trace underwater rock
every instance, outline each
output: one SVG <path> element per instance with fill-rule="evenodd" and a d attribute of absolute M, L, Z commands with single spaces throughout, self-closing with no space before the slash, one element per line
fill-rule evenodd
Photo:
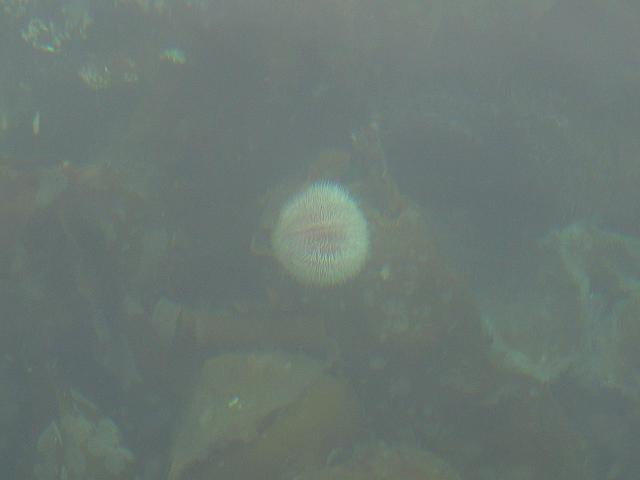
<path fill-rule="evenodd" d="M 465 284 L 454 274 L 438 245 L 438 231 L 427 221 L 427 213 L 412 203 L 400 193 L 395 182 L 386 170 L 384 153 L 376 128 L 369 126 L 353 137 L 353 156 L 341 150 L 322 150 L 309 164 L 306 177 L 314 182 L 321 178 L 346 184 L 363 211 L 370 227 L 370 254 L 363 271 L 349 285 L 320 292 L 297 288 L 274 267 L 266 273 L 272 309 L 285 315 L 292 311 L 304 318 L 306 312 L 313 312 L 314 316 L 324 318 L 329 332 L 349 339 L 349 352 L 359 351 L 368 357 L 372 351 L 387 355 L 415 359 L 439 349 L 444 338 L 469 327 L 483 350 L 487 346 L 480 328 L 479 317 Z M 269 238 L 276 223 L 276 213 L 288 194 L 306 182 L 299 179 L 295 188 L 286 183 L 266 195 L 262 222 L 252 244 L 254 254 L 271 255 L 265 240 Z M 359 180 L 349 182 L 354 176 Z"/>
<path fill-rule="evenodd" d="M 388 438 L 414 428 L 422 410 L 423 396 L 451 399 L 492 397 L 504 373 L 491 362 L 489 338 L 483 330 L 479 311 L 466 283 L 454 272 L 438 243 L 441 233 L 428 216 L 428 212 L 415 205 L 400 193 L 393 179 L 385 168 L 384 152 L 375 128 L 371 126 L 354 136 L 353 157 L 349 163 L 343 154 L 344 162 L 326 162 L 327 154 L 320 154 L 308 169 L 311 179 L 321 178 L 323 170 L 331 180 L 346 181 L 351 177 L 359 179 L 348 184 L 369 222 L 371 243 L 370 258 L 360 275 L 347 285 L 325 290 L 300 288 L 274 268 L 266 272 L 273 325 L 277 327 L 279 318 L 302 318 L 322 327 L 324 343 L 333 346 L 331 358 L 343 365 L 364 403 L 373 425 Z M 285 186 L 268 196 L 261 228 L 268 232 L 275 222 L 272 205 L 287 197 Z M 254 244 L 256 253 L 267 253 L 257 240 Z M 330 168 L 335 163 L 346 164 L 340 169 Z M 337 171 L 343 172 L 339 178 L 330 176 Z"/>
<path fill-rule="evenodd" d="M 108 480 L 131 479 L 135 457 L 130 450 L 123 446 L 119 429 L 112 419 L 102 416 L 95 405 L 75 391 L 69 390 L 60 406 L 60 416 L 52 421 L 39 436 L 37 443 L 37 462 L 34 468 L 34 477 L 38 480 L 82 480 L 88 478 L 97 478 Z"/>
<path fill-rule="evenodd" d="M 203 349 L 249 349 L 256 348 L 267 349 L 271 348 L 294 352 L 305 352 L 311 354 L 322 354 L 330 351 L 333 344 L 323 318 L 317 315 L 275 311 L 258 306 L 240 305 L 233 308 L 210 310 L 183 308 L 182 313 L 183 329 L 193 336 L 197 347 Z"/>
<path fill-rule="evenodd" d="M 156 304 L 151 319 L 151 324 L 163 348 L 168 348 L 173 341 L 182 310 L 181 306 L 162 297 Z"/>
<path fill-rule="evenodd" d="M 272 349 L 291 352 L 302 352 L 315 355 L 325 355 L 333 350 L 334 342 L 330 337 L 324 319 L 317 315 L 305 315 L 289 312 L 276 312 L 263 306 L 244 303 L 237 303 L 224 308 L 196 308 L 162 298 L 156 302 L 152 313 L 131 309 L 132 324 L 130 334 L 134 340 L 132 344 L 138 347 L 137 358 L 142 365 L 152 370 L 157 370 L 159 365 L 164 365 L 159 371 L 166 373 L 166 362 L 175 362 L 174 355 L 184 355 L 183 349 L 199 352 L 215 350 L 225 351 L 236 350 L 250 351 L 257 349 Z"/>
<path fill-rule="evenodd" d="M 640 380 L 638 346 L 640 339 L 638 324 L 640 285 L 640 239 L 594 228 L 574 226 L 566 229 L 558 236 L 565 260 L 564 265 L 579 287 L 581 305 L 585 313 L 585 344 L 580 362 L 576 367 L 577 374 L 588 383 L 616 388 L 636 399 L 640 398 Z"/>
<path fill-rule="evenodd" d="M 548 241 L 558 250 L 563 261 L 562 266 L 572 278 L 577 288 L 577 295 L 583 314 L 582 334 L 585 339 L 581 345 L 580 356 L 574 367 L 574 373 L 584 384 L 612 387 L 638 400 L 640 396 L 640 374 L 638 370 L 639 361 L 637 343 L 640 339 L 638 324 L 640 285 L 640 239 L 591 226 L 573 225 L 551 235 Z"/>
<path fill-rule="evenodd" d="M 434 454 L 411 446 L 389 446 L 381 443 L 374 445 L 369 445 L 359 449 L 351 459 L 343 465 L 335 466 L 330 466 L 303 474 L 296 480 L 394 480 L 398 479 L 407 480 L 460 480 L 459 474 L 443 460 Z"/>
<path fill-rule="evenodd" d="M 594 478 L 589 465 L 588 453 L 584 439 L 575 429 L 561 404 L 556 400 L 548 389 L 531 387 L 528 391 L 524 390 L 483 409 L 482 414 L 476 417 L 477 423 L 460 422 L 455 426 L 462 429 L 458 433 L 467 439 L 468 446 L 475 444 L 475 453 L 471 447 L 465 453 L 476 457 L 467 464 L 470 472 L 469 478 L 528 478 L 532 480 L 542 480 L 550 478 L 561 478 L 567 480 L 586 480 Z M 459 449 L 459 441 L 448 445 L 452 452 Z"/>
<path fill-rule="evenodd" d="M 438 243 L 441 234 L 433 224 L 428 221 L 427 213 L 406 200 L 394 202 L 399 207 L 390 212 L 370 211 L 372 238 L 371 258 L 361 281 L 361 291 L 345 310 L 349 317 L 358 319 L 357 325 L 345 318 L 343 331 L 351 326 L 350 333 L 338 341 L 354 364 L 365 368 L 372 385 L 379 376 L 383 385 L 385 376 L 390 375 L 386 395 L 366 396 L 378 400 L 389 396 L 398 398 L 398 392 L 412 389 L 411 385 L 425 386 L 427 376 L 452 395 L 473 396 L 491 395 L 502 374 L 491 361 L 489 338 L 482 329 L 480 313 L 467 284 L 455 272 Z M 382 359 L 385 365 L 378 375 L 371 376 L 372 359 Z M 385 189 L 374 189 L 368 193 L 384 199 Z M 389 188 L 386 194 L 391 199 L 397 198 L 396 188 Z M 398 387 L 401 378 L 408 387 Z"/>
<path fill-rule="evenodd" d="M 554 246 L 547 241 L 537 245 L 531 255 L 535 260 L 529 262 L 531 268 L 514 269 L 513 275 L 518 278 L 510 278 L 505 284 L 484 292 L 482 307 L 484 328 L 492 340 L 492 350 L 497 361 L 508 369 L 542 382 L 554 381 L 567 371 L 578 358 L 584 339 L 584 311 L 581 303 L 579 288 L 570 272 L 564 269 L 562 256 Z"/>
<path fill-rule="evenodd" d="M 360 411 L 352 389 L 344 382 L 323 373 L 323 364 L 304 356 L 275 353 L 255 353 L 251 354 L 229 354 L 211 358 L 204 363 L 176 435 L 170 462 L 169 480 L 216 478 L 276 478 L 285 471 L 322 465 L 332 450 L 350 441 L 356 432 L 360 421 Z"/>
<path fill-rule="evenodd" d="M 511 290 L 505 290 L 484 306 L 484 319 L 486 328 L 493 340 L 494 348 L 503 365 L 541 381 L 554 381 L 567 371 L 587 386 L 613 387 L 636 398 L 640 395 L 639 355 L 637 347 L 640 337 L 637 319 L 640 311 L 640 239 L 616 233 L 588 225 L 574 224 L 551 233 L 540 242 L 538 250 L 531 255 L 536 259 L 531 280 L 513 282 Z"/>
<path fill-rule="evenodd" d="M 36 175 L 24 173 L 2 162 L 0 166 L 0 221 L 2 228 L 0 235 L 0 251 L 3 257 L 12 254 L 23 229 L 36 208 L 44 182 Z"/>
<path fill-rule="evenodd" d="M 238 302 L 223 308 L 196 307 L 162 297 L 151 307 L 147 308 L 129 298 L 125 303 L 128 321 L 126 333 L 133 352 L 135 363 L 141 374 L 147 387 L 153 384 L 162 391 L 168 391 L 181 396 L 188 385 L 190 375 L 185 375 L 206 355 L 213 351 L 217 352 L 271 350 L 312 355 L 321 358 L 330 357 L 335 351 L 335 342 L 329 335 L 325 320 L 319 315 L 274 311 L 262 305 L 245 302 Z"/>
<path fill-rule="evenodd" d="M 372 224 L 373 236 L 370 268 L 364 281 L 362 310 L 366 313 L 367 334 L 378 349 L 390 350 L 402 355 L 420 355 L 427 350 L 432 350 L 460 320 L 450 314 L 461 290 L 456 278 L 447 268 L 435 242 L 433 232 L 430 232 L 421 212 L 413 207 L 406 207 L 393 219 L 377 215 Z"/>

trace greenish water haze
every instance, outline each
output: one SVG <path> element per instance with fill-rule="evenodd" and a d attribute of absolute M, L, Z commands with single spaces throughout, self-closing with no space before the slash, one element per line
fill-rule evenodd
<path fill-rule="evenodd" d="M 0 0 L 0 477 L 10 479 L 297 479 L 624 480 L 640 477 L 640 5 L 630 0 L 107 0 Z M 276 256 L 270 238 L 285 205 L 315 182 L 334 182 L 367 221 L 361 243 L 351 239 L 339 206 L 308 202 L 278 234 Z M 351 241 L 368 252 L 357 251 L 357 265 L 342 276 L 339 262 Z M 346 281 L 300 281 L 309 265 Z"/>

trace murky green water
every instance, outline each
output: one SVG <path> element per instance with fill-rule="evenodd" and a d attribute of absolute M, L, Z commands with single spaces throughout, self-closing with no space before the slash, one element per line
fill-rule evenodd
<path fill-rule="evenodd" d="M 450 480 L 626 480 L 640 476 L 640 31 L 640 8 L 632 1 L 517 0 L 397 0 L 0 0 L 0 478 L 43 480 L 65 479 Z"/>

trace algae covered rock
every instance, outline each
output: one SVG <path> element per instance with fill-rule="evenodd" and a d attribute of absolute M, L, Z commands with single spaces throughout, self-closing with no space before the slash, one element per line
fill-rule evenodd
<path fill-rule="evenodd" d="M 640 357 L 637 346 L 640 341 L 640 239 L 594 225 L 578 223 L 551 232 L 540 241 L 537 248 L 531 253 L 531 273 L 513 281 L 490 300 L 485 300 L 484 311 L 485 328 L 490 335 L 496 356 L 507 368 L 543 382 L 557 381 L 567 374 L 575 378 L 583 386 L 605 386 L 636 399 L 640 398 Z"/>
<path fill-rule="evenodd" d="M 305 474 L 299 477 L 299 480 L 394 480 L 398 479 L 409 480 L 459 480 L 460 477 L 456 470 L 435 454 L 412 446 L 389 446 L 382 443 L 374 445 L 368 445 L 358 450 L 350 460 L 343 465 L 325 467 Z"/>
<path fill-rule="evenodd" d="M 91 402 L 74 390 L 70 390 L 60 403 L 60 416 L 52 421 L 39 436 L 37 443 L 37 462 L 34 468 L 34 478 L 38 480 L 55 480 L 59 479 L 76 480 L 91 478 L 107 480 L 114 480 L 131 478 L 134 462 L 134 457 L 131 451 L 123 446 L 120 430 L 112 419 L 101 415 L 97 407 Z"/>
<path fill-rule="evenodd" d="M 359 409 L 352 390 L 347 384 L 324 373 L 322 363 L 304 356 L 275 353 L 256 353 L 252 354 L 227 354 L 209 359 L 203 365 L 175 438 L 169 474 L 169 480 L 209 478 L 256 478 L 256 474 L 268 478 L 275 477 L 286 470 L 321 464 L 332 449 L 352 438 L 359 422 Z"/>

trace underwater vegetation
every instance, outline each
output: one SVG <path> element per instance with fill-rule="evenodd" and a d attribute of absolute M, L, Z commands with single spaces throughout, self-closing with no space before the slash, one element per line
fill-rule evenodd
<path fill-rule="evenodd" d="M 640 10 L 633 2 L 462 0 L 456 2 L 404 0 L 118 0 L 113 2 L 28 0 L 0 0 L 0 60 L 11 67 L 0 69 L 0 431 L 0 477 L 40 480 L 69 479 L 195 480 L 217 478 L 273 480 L 623 480 L 639 478 L 640 412 L 640 199 L 640 75 Z"/>

